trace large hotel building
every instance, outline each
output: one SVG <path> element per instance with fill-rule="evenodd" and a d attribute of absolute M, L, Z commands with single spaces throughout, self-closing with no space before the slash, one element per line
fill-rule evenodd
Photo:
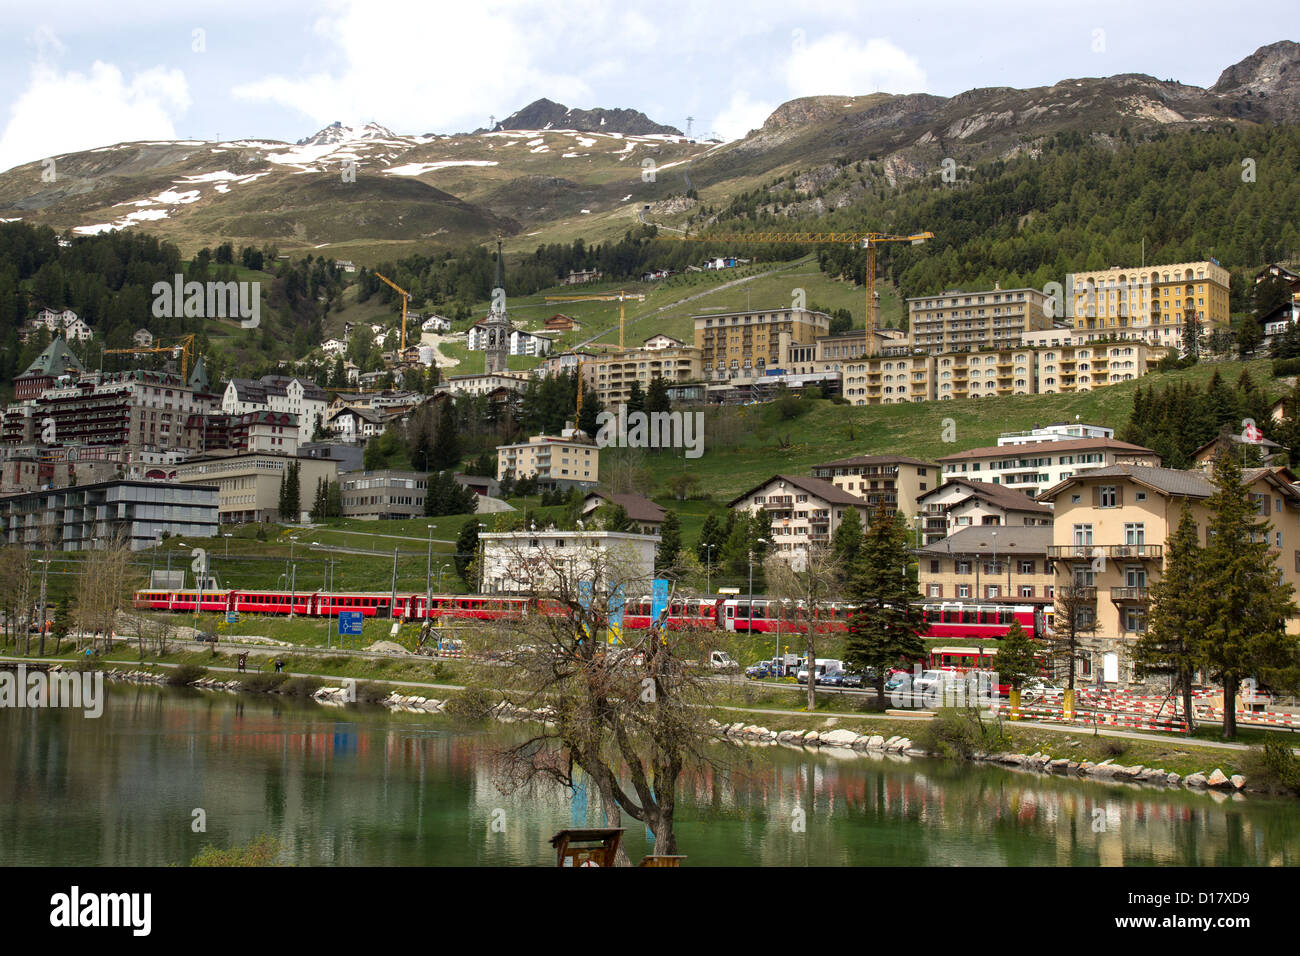
<path fill-rule="evenodd" d="M 1143 341 L 1150 345 L 1181 348 L 1184 330 L 1189 317 L 1194 316 L 1199 320 L 1203 334 L 1228 326 L 1229 320 L 1229 272 L 1215 260 L 1156 266 L 1113 268 L 1070 274 L 1067 293 L 1073 303 L 1071 316 L 1076 342 L 1091 342 L 1111 338 Z"/>

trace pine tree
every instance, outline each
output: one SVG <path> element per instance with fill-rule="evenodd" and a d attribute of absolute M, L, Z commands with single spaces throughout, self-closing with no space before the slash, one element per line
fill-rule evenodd
<path fill-rule="evenodd" d="M 1160 579 L 1150 589 L 1151 605 L 1146 630 L 1133 645 L 1132 654 L 1139 676 L 1147 674 L 1167 674 L 1173 678 L 1175 688 L 1181 692 L 1184 717 L 1191 731 L 1193 723 L 1192 682 L 1195 672 L 1201 665 L 1199 650 L 1204 646 L 1206 625 L 1202 557 L 1197 524 L 1185 502 L 1179 523 L 1169 534 Z"/>
<path fill-rule="evenodd" d="M 286 493 L 286 504 L 289 520 L 296 521 L 300 520 L 301 510 L 300 463 L 295 460 L 289 464 L 286 470 L 288 482 Z"/>
<path fill-rule="evenodd" d="M 701 531 L 695 549 L 696 556 L 703 565 L 716 564 L 720 555 L 720 550 L 724 542 L 722 523 L 715 512 L 710 512 L 706 517 L 701 527 Z"/>
<path fill-rule="evenodd" d="M 723 566 L 733 575 L 745 575 L 749 566 L 751 541 L 749 530 L 751 521 L 748 513 L 733 512 L 735 518 L 731 525 L 731 530 L 722 547 L 719 564 Z"/>
<path fill-rule="evenodd" d="M 279 490 L 279 498 L 278 509 L 279 517 L 283 520 L 288 520 L 290 512 L 288 501 L 288 466 L 282 472 Z"/>
<path fill-rule="evenodd" d="M 858 559 L 850 573 L 846 592 L 854 608 L 849 619 L 849 631 L 845 646 L 845 660 L 857 667 L 874 669 L 876 676 L 877 704 L 882 710 L 885 702 L 884 687 L 889 667 L 901 661 L 924 656 L 924 642 L 918 633 L 924 625 L 915 570 L 908 547 L 906 530 L 898 516 L 890 516 L 882 503 L 873 515 Z"/>
<path fill-rule="evenodd" d="M 631 530 L 631 521 L 624 506 L 617 503 L 612 503 L 602 510 L 602 521 L 604 530 L 612 532 L 625 532 Z"/>
<path fill-rule="evenodd" d="M 454 416 L 445 410 L 439 418 L 435 436 L 429 455 L 431 468 L 444 469 L 455 469 L 461 465 L 461 449 Z"/>
<path fill-rule="evenodd" d="M 656 552 L 655 567 L 658 572 L 676 565 L 678 553 L 681 549 L 680 519 L 674 510 L 670 509 L 665 512 L 665 516 L 660 528 L 659 533 L 661 539 Z"/>
<path fill-rule="evenodd" d="M 1270 552 L 1270 523 L 1260 515 L 1247 487 L 1243 484 L 1241 467 L 1229 446 L 1221 445 L 1214 461 L 1215 491 L 1207 502 L 1211 515 L 1202 559 L 1204 571 L 1203 587 L 1197 590 L 1209 622 L 1195 650 L 1213 678 L 1222 684 L 1224 692 L 1223 736 L 1231 740 L 1236 734 L 1236 697 L 1242 681 L 1272 669 L 1290 666 L 1297 656 L 1297 640 L 1286 633 L 1286 620 L 1298 613 L 1291 585 L 1280 576 Z"/>
<path fill-rule="evenodd" d="M 1027 680 L 1039 675 L 1042 669 L 1039 660 L 1040 649 L 1028 635 L 1018 621 L 1013 621 L 1007 632 L 999 642 L 996 659 L 997 673 L 999 680 L 1007 684 L 1014 690 L 1019 691 Z"/>
<path fill-rule="evenodd" d="M 771 544 L 772 534 L 772 512 L 765 508 L 759 508 L 752 514 L 749 524 L 749 533 L 750 547 L 754 554 L 755 562 L 761 562 L 767 553 Z"/>
<path fill-rule="evenodd" d="M 857 507 L 847 507 L 832 539 L 832 550 L 836 558 L 844 568 L 852 568 L 863 546 L 864 532 L 860 516 Z"/>
<path fill-rule="evenodd" d="M 629 391 L 629 396 L 626 403 L 628 413 L 645 410 L 645 398 L 643 390 L 638 380 L 633 379 Z"/>
<path fill-rule="evenodd" d="M 469 590 L 477 590 L 477 581 L 472 580 L 472 570 L 477 561 L 479 537 L 481 525 L 477 519 L 471 519 L 463 525 L 456 542 L 456 553 L 453 559 L 457 574 Z"/>

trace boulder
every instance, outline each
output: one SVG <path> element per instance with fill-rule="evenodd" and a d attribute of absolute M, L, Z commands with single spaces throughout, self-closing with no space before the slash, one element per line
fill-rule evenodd
<path fill-rule="evenodd" d="M 1231 785 L 1236 789 L 1239 790 L 1243 789 L 1246 783 L 1246 779 L 1243 775 L 1237 774 L 1230 778 Z"/>
<path fill-rule="evenodd" d="M 1131 778 L 1136 778 L 1140 776 L 1146 768 L 1140 765 L 1128 767 L 1123 769 L 1120 773 Z"/>
<path fill-rule="evenodd" d="M 1168 775 L 1166 782 L 1171 786 L 1179 784 L 1181 777 L 1178 773 L 1171 772 Z"/>
<path fill-rule="evenodd" d="M 1207 784 L 1211 787 L 1224 787 L 1231 786 L 1231 781 L 1218 767 L 1207 777 Z"/>
<path fill-rule="evenodd" d="M 810 744 L 817 745 L 820 741 L 820 736 L 819 732 L 814 730 L 806 733 L 803 738 L 803 742 L 806 744 Z"/>
<path fill-rule="evenodd" d="M 1052 772 L 1065 772 L 1070 762 L 1068 759 L 1062 758 L 1050 760 L 1048 766 Z"/>
<path fill-rule="evenodd" d="M 886 740 L 880 735 L 873 735 L 869 739 L 867 745 L 870 749 L 883 749 Z"/>
<path fill-rule="evenodd" d="M 1203 788 L 1207 786 L 1207 779 L 1205 774 L 1201 773 L 1193 773 L 1185 778 L 1183 782 L 1185 786 L 1195 788 Z"/>
<path fill-rule="evenodd" d="M 835 746 L 850 747 L 856 740 L 859 736 L 855 732 L 843 729 L 835 729 L 827 732 L 821 735 L 821 742 L 828 745 Z"/>

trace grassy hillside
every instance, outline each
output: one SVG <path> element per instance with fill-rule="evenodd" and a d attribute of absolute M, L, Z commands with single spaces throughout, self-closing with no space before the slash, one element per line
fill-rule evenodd
<path fill-rule="evenodd" d="M 994 445 L 1000 432 L 1023 430 L 1053 422 L 1076 420 L 1120 429 L 1128 420 L 1136 387 L 1186 380 L 1203 386 L 1217 369 L 1232 382 L 1244 367 L 1258 385 L 1278 397 L 1283 389 L 1273 381 L 1267 359 L 1243 363 L 1202 364 L 1189 370 L 1149 376 L 1141 380 L 1077 394 L 1026 396 L 852 408 L 822 400 L 806 415 L 790 421 L 779 421 L 774 406 L 736 407 L 722 413 L 739 417 L 726 431 L 743 437 L 731 448 L 711 444 L 707 419 L 703 456 L 693 461 L 659 454 L 646 456 L 657 494 L 666 492 L 663 483 L 672 476 L 683 472 L 695 476 L 716 502 L 724 502 L 776 473 L 808 475 L 813 465 L 853 455 L 895 453 L 931 460 L 974 447 Z M 946 418 L 955 424 L 955 443 L 942 441 Z"/>

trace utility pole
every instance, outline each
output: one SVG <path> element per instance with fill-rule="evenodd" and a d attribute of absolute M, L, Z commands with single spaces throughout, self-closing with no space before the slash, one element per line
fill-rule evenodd
<path fill-rule="evenodd" d="M 429 619 L 431 615 L 432 592 L 431 581 L 431 556 L 432 548 L 431 535 L 435 525 L 428 525 L 428 540 L 426 566 L 426 595 L 425 618 Z M 439 583 L 439 590 L 441 590 L 441 572 L 440 570 Z"/>
<path fill-rule="evenodd" d="M 390 617 L 396 618 L 397 614 L 396 609 L 396 587 L 397 575 L 398 553 L 398 547 L 394 546 L 394 551 L 391 592 L 390 607 Z"/>

